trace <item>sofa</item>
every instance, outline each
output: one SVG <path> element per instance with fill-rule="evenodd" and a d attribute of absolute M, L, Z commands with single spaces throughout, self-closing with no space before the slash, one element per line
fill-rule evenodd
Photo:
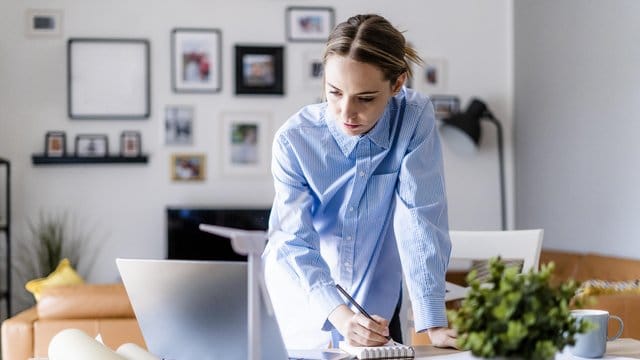
<path fill-rule="evenodd" d="M 540 257 L 540 264 L 546 264 L 554 261 L 555 267 L 551 283 L 555 285 L 568 280 L 573 279 L 585 285 L 594 280 L 604 280 L 608 282 L 616 282 L 629 281 L 640 282 L 640 260 L 608 256 L 591 253 L 579 253 L 546 249 L 542 249 Z M 590 302 L 582 307 L 586 308 L 607 310 L 610 314 L 619 316 L 624 322 L 624 329 L 621 337 L 628 338 L 640 339 L 640 291 L 637 286 L 633 289 L 622 292 L 615 291 L 611 288 L 593 288 L 590 295 Z M 404 334 L 406 341 L 412 344 L 429 344 L 430 342 L 427 334 Z M 466 285 L 465 279 L 467 273 L 463 271 L 447 272 L 447 280 L 461 285 Z M 609 325 L 609 334 L 615 334 L 617 330 L 617 322 L 611 321 Z M 447 308 L 454 308 L 460 303 L 452 302 L 447 304 Z"/>
<path fill-rule="evenodd" d="M 72 328 L 80 329 L 93 337 L 100 335 L 105 345 L 114 350 L 124 343 L 133 343 L 146 348 L 142 335 L 126 292 L 122 284 L 82 284 L 84 285 L 61 286 L 44 289 L 36 305 L 19 313 L 3 322 L 1 330 L 2 354 L 2 360 L 23 360 L 35 357 L 47 357 L 48 346 L 51 338 L 63 329 Z"/>

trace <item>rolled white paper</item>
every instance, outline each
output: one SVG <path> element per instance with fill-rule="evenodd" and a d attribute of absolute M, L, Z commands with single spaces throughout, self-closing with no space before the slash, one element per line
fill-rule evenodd
<path fill-rule="evenodd" d="M 161 360 L 161 359 L 153 355 L 141 347 L 135 344 L 131 343 L 125 343 L 120 346 L 116 351 L 116 353 L 122 356 L 128 360 Z"/>
<path fill-rule="evenodd" d="M 117 354 L 82 331 L 77 329 L 64 329 L 54 336 L 50 342 L 48 349 L 48 356 L 49 360 L 84 360 L 88 359 L 97 360 L 126 360 L 125 358 Z"/>

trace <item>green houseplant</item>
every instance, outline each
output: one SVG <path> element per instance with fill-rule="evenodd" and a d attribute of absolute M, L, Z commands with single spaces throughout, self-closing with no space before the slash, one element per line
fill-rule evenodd
<path fill-rule="evenodd" d="M 577 322 L 570 314 L 570 305 L 581 306 L 581 300 L 573 299 L 578 284 L 572 281 L 566 282 L 556 287 L 551 286 L 549 281 L 554 269 L 553 263 L 542 266 L 539 272 L 531 271 L 521 274 L 517 267 L 507 267 L 500 257 L 489 259 L 489 272 L 488 281 L 482 283 L 474 270 L 467 277 L 471 290 L 459 309 L 450 311 L 449 316 L 453 326 L 458 332 L 458 344 L 462 349 L 470 350 L 474 356 L 485 358 L 494 358 L 498 357 L 543 360 L 551 359 L 567 345 L 574 345 L 576 333 L 583 333 L 589 329 L 589 324 Z"/>

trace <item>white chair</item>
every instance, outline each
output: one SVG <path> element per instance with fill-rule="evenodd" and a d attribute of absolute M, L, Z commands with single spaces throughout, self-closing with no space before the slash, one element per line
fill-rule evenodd
<path fill-rule="evenodd" d="M 528 230 L 488 231 L 449 231 L 452 246 L 449 266 L 449 270 L 466 271 L 470 270 L 473 260 L 487 260 L 498 255 L 505 259 L 523 259 L 523 272 L 533 269 L 538 269 L 540 255 L 543 237 L 543 229 Z M 401 319 L 404 341 L 411 344 L 414 332 L 411 305 L 406 287 L 403 291 L 403 303 L 401 311 Z M 447 288 L 456 286 L 448 283 Z"/>

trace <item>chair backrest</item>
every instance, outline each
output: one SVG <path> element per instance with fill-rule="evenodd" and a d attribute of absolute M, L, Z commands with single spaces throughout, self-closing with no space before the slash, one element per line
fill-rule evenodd
<path fill-rule="evenodd" d="M 468 262 L 467 266 L 471 267 L 471 260 L 486 260 L 496 256 L 506 259 L 523 260 L 522 272 L 532 269 L 538 270 L 543 234 L 543 229 L 526 230 L 486 231 L 459 231 L 453 230 L 449 232 L 452 247 L 449 264 L 451 269 L 453 263 L 463 263 Z M 427 334 L 415 334 L 413 323 L 411 306 L 406 288 L 403 283 L 403 303 L 401 313 L 401 321 L 405 342 L 414 345 L 429 344 Z"/>
<path fill-rule="evenodd" d="M 532 269 L 537 270 L 538 268 L 543 236 L 543 229 L 535 229 L 533 230 L 482 231 L 450 231 L 450 237 L 452 245 L 451 259 L 485 260 L 499 255 L 504 259 L 520 259 L 524 260 L 522 272 Z"/>

